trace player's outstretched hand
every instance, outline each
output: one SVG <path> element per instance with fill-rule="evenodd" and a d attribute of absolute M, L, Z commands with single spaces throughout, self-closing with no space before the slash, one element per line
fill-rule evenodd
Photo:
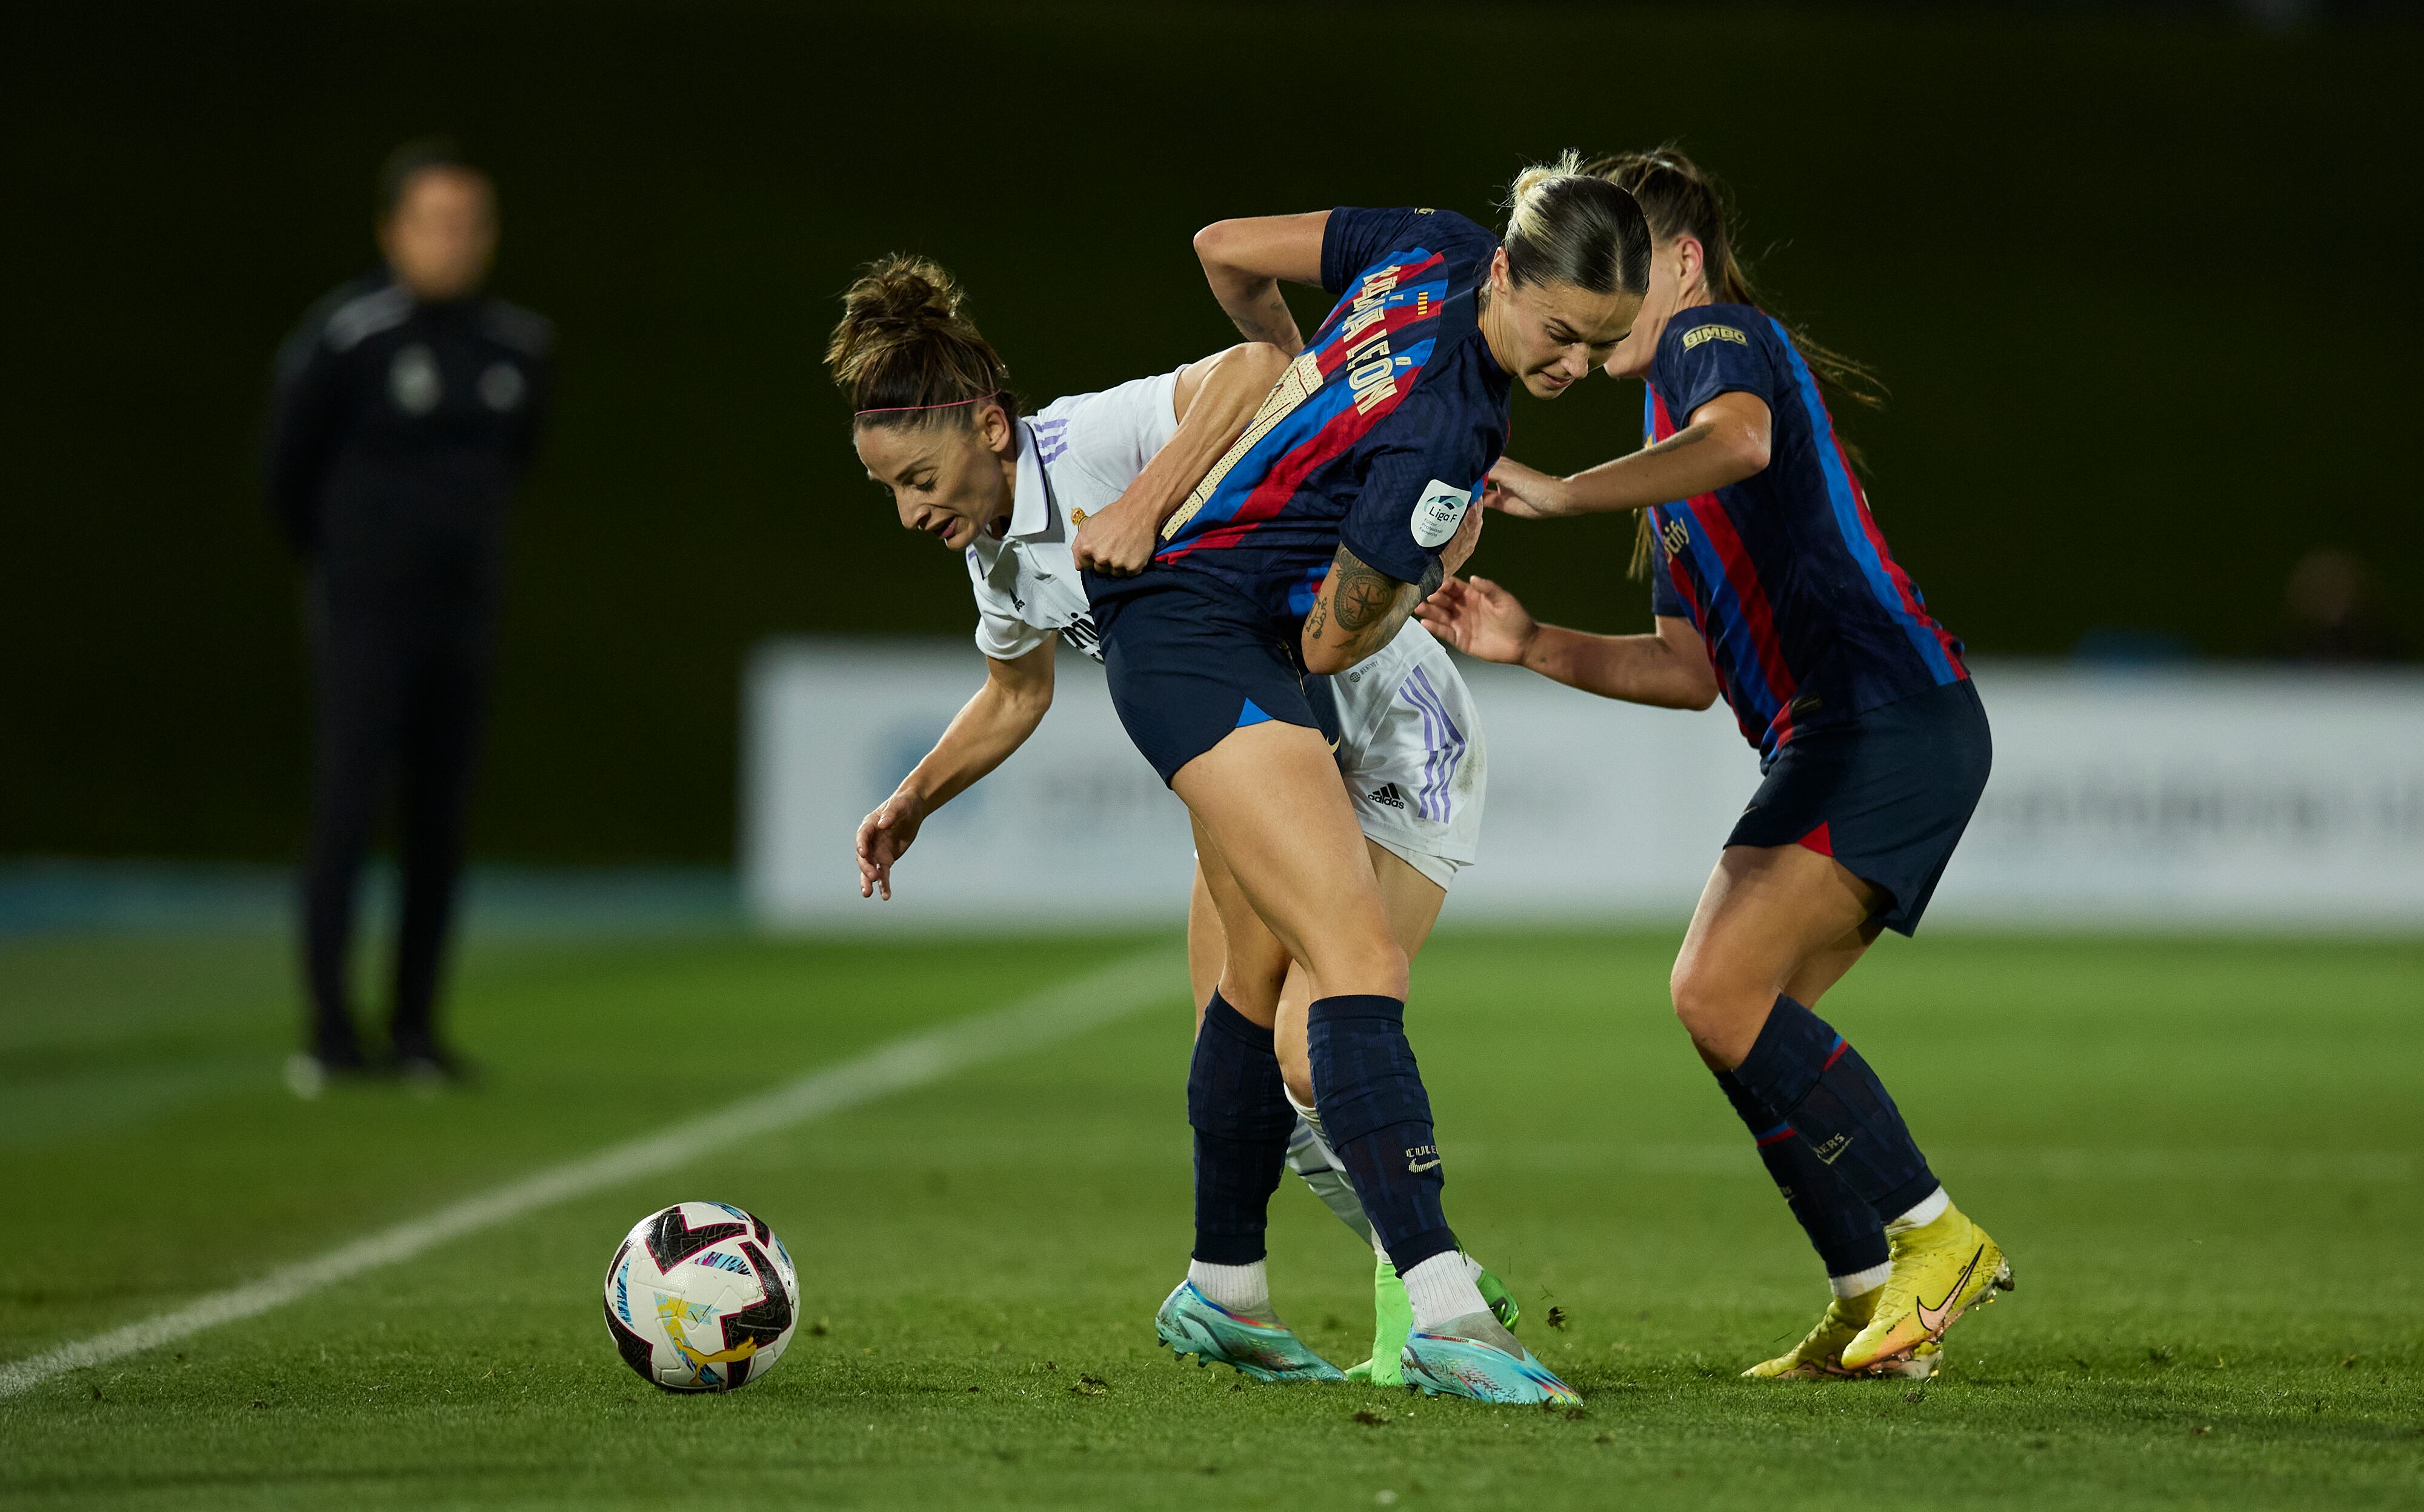
<path fill-rule="evenodd" d="M 1484 508 L 1524 518 L 1554 517 L 1553 494 L 1560 481 L 1510 458 L 1502 458 L 1489 476 L 1482 500 Z"/>
<path fill-rule="evenodd" d="M 1076 565 L 1082 570 L 1092 570 L 1105 577 L 1126 578 L 1140 574 L 1150 561 L 1157 533 L 1149 512 L 1128 502 L 1125 497 L 1079 520 L 1073 547 Z"/>
<path fill-rule="evenodd" d="M 924 818 L 923 804 L 913 795 L 898 791 L 863 820 L 856 833 L 855 848 L 863 898 L 874 897 L 880 888 L 883 899 L 891 900 L 891 867 L 914 841 Z"/>
<path fill-rule="evenodd" d="M 1481 660 L 1509 663 L 1520 662 L 1538 632 L 1538 623 L 1510 593 L 1488 579 L 1449 579 L 1414 612 L 1433 634 L 1459 651 Z"/>

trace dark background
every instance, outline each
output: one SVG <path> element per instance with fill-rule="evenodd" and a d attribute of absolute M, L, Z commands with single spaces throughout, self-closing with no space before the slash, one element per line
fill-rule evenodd
<path fill-rule="evenodd" d="M 370 175 L 398 139 L 451 132 L 495 171 L 507 217 L 495 289 L 560 326 L 558 424 L 522 505 L 476 846 L 485 857 L 537 861 L 721 860 L 731 845 L 740 667 L 751 644 L 778 633 L 965 633 L 972 620 L 959 563 L 900 529 L 856 467 L 818 353 L 853 264 L 897 247 L 952 265 L 1032 401 L 1164 369 L 1233 340 L 1190 259 L 1189 232 L 1214 217 L 1358 203 L 1437 203 L 1492 221 L 1502 185 L 1527 158 L 1679 139 L 1735 188 L 1770 306 L 1880 369 L 1895 391 L 1888 412 L 1850 416 L 1883 527 L 1943 618 L 1980 653 L 2052 656 L 2122 630 L 2220 658 L 2262 655 L 2279 643 L 2284 580 L 2302 552 L 2334 544 L 2371 564 L 2404 643 L 2424 645 L 2414 414 L 2419 390 L 2417 34 L 2395 18 L 2320 12 L 2284 29 L 2226 11 L 1485 8 L 580 6 L 525 3 L 136 11 L 88 6 L 13 24 L 5 78 L 10 192 L 0 619 L 0 852 L 282 858 L 301 832 L 309 707 L 295 569 L 274 544 L 252 470 L 271 350 L 311 300 L 370 263 Z M 1628 525 L 1494 526 L 1478 563 L 1551 617 L 1602 627 L 1643 625 L 1646 591 L 1620 577 Z M 1597 380 L 1554 406 L 1517 399 L 1514 454 L 1577 467 L 1636 443 L 1639 391 Z"/>

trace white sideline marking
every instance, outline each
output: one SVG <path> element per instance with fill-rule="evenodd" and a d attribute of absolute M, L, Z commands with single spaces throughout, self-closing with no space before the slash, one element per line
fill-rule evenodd
<path fill-rule="evenodd" d="M 744 1140 L 936 1081 L 977 1065 L 1070 1038 L 1161 1000 L 1183 1000 L 1183 974 L 1170 951 L 1155 948 L 995 1011 L 890 1042 L 847 1061 L 802 1076 L 734 1106 L 525 1177 L 167 1313 L 0 1366 L 0 1399 L 14 1397 L 65 1372 L 110 1361 L 278 1308 L 330 1284 L 395 1263 L 523 1213 L 667 1170 Z"/>

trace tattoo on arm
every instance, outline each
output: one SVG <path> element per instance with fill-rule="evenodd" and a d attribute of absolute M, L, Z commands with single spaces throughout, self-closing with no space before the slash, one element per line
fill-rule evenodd
<path fill-rule="evenodd" d="M 1403 583 L 1365 565 L 1342 545 L 1333 559 L 1337 579 L 1333 603 L 1338 626 L 1351 639 L 1387 616 L 1395 607 Z"/>
<path fill-rule="evenodd" d="M 1427 595 L 1428 589 L 1408 584 L 1365 565 L 1342 544 L 1333 559 L 1334 581 L 1326 617 L 1323 604 L 1318 598 L 1307 620 L 1306 638 L 1316 643 L 1330 638 L 1360 658 L 1393 638 L 1415 604 Z M 1430 588 L 1436 588 L 1441 570 L 1435 561 L 1426 577 Z M 1326 636 L 1334 620 L 1335 638 Z"/>
<path fill-rule="evenodd" d="M 1301 347 L 1301 338 L 1295 318 L 1277 284 L 1275 280 L 1254 297 L 1251 307 L 1242 314 L 1233 313 L 1235 323 L 1242 334 L 1251 340 L 1271 343 L 1285 352 L 1293 353 Z"/>

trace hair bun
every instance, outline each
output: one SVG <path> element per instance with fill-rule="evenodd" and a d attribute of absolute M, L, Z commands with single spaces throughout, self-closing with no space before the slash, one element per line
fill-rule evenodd
<path fill-rule="evenodd" d="M 965 312 L 961 286 L 948 270 L 929 258 L 894 252 L 869 264 L 842 294 L 843 313 L 828 342 L 825 360 L 837 382 L 851 395 L 853 409 L 891 411 L 956 404 L 1006 391 L 1008 375 L 1000 360 Z"/>
<path fill-rule="evenodd" d="M 930 259 L 896 253 L 877 261 L 844 293 L 844 320 L 871 327 L 932 328 L 949 326 L 958 319 L 964 294 L 950 273 Z"/>

